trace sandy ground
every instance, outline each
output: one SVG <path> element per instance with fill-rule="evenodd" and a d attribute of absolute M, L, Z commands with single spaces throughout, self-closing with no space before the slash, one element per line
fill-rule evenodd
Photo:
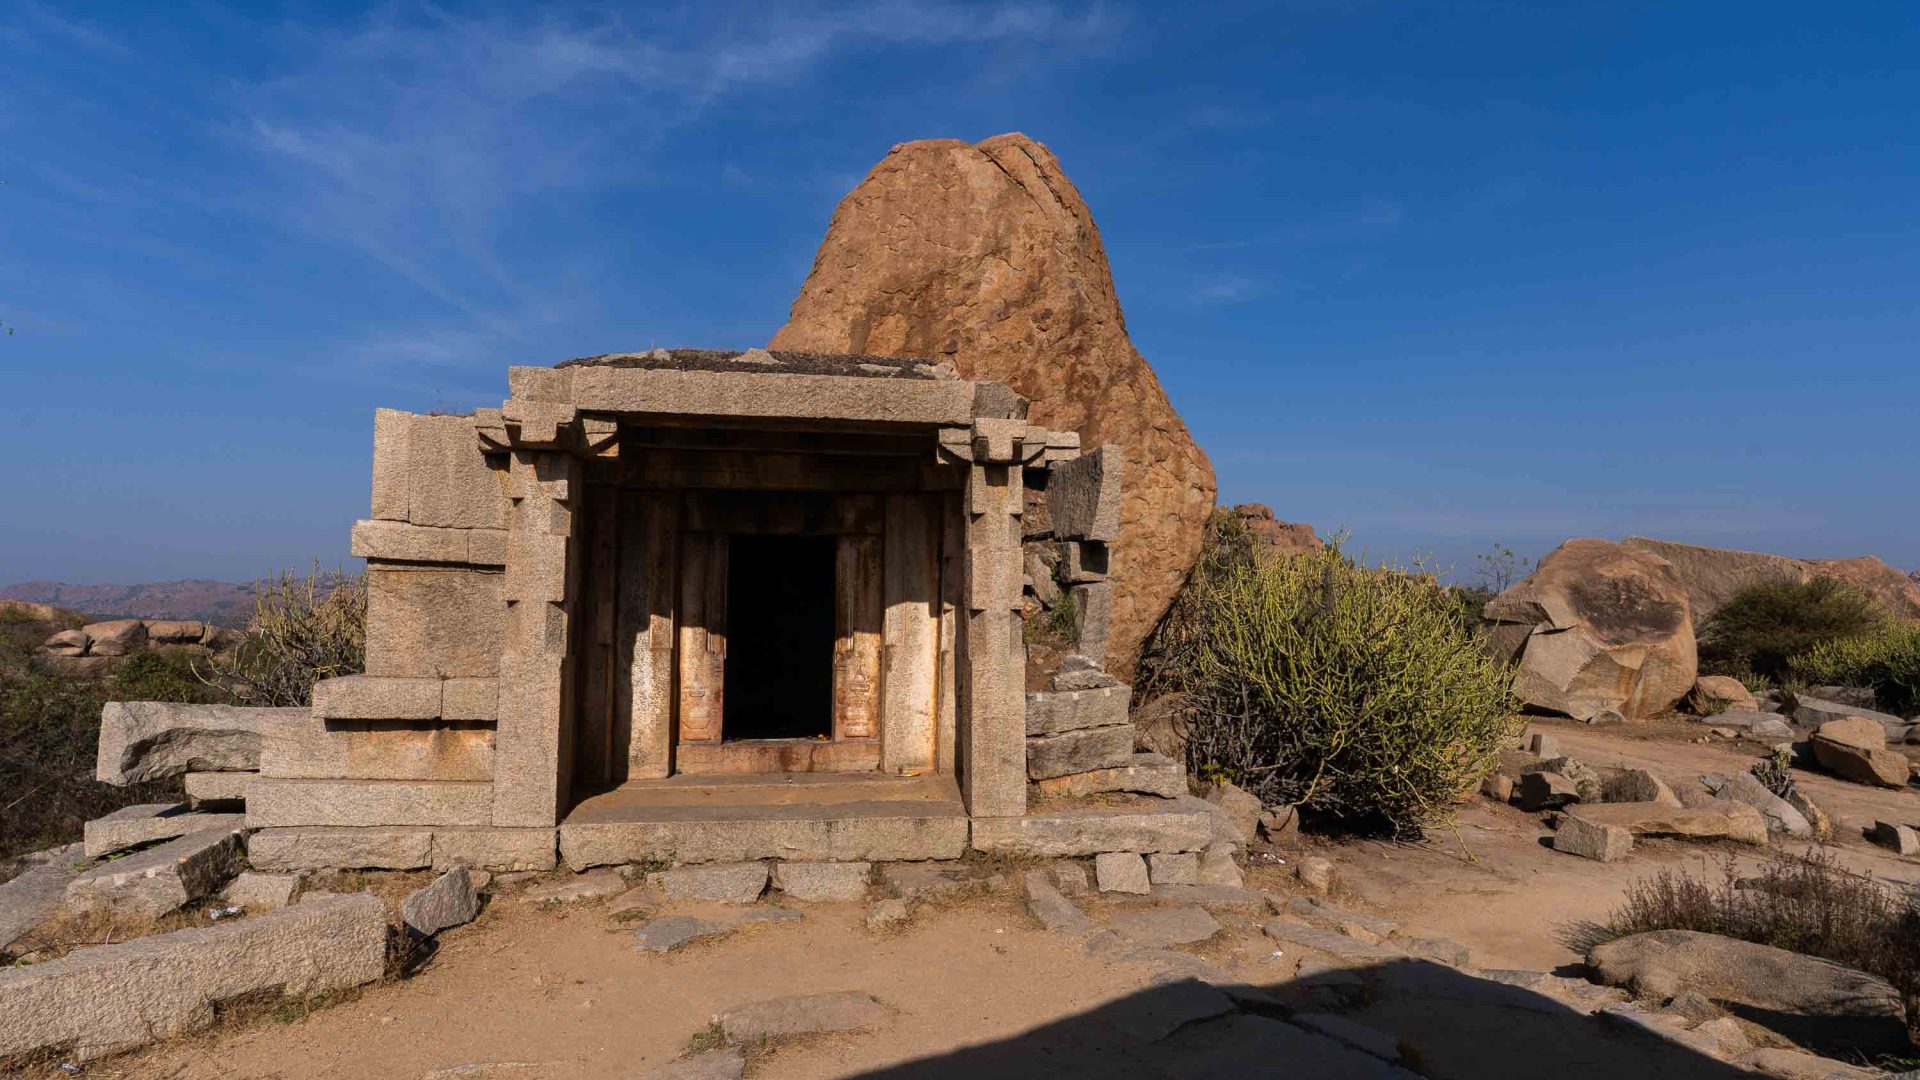
<path fill-rule="evenodd" d="M 779 1047 L 753 1063 L 749 1077 L 842 1078 L 1000 1040 L 1110 1008 L 1154 980 L 1154 965 L 1089 956 L 1076 937 L 1041 931 L 1023 909 L 1014 875 L 994 895 L 920 910 L 904 930 L 875 933 L 863 925 L 864 905 L 810 905 L 802 922 L 754 926 L 725 939 L 662 956 L 636 951 L 624 924 L 596 906 L 540 907 L 503 894 L 472 925 L 447 933 L 433 963 L 408 981 L 371 987 L 355 1000 L 290 1021 L 260 1018 L 90 1068 L 88 1076 L 168 1079 L 425 1078 L 437 1070 L 494 1062 L 496 1068 L 459 1074 L 471 1080 L 624 1079 L 680 1056 L 719 1010 L 785 994 L 854 990 L 870 992 L 895 1010 L 895 1021 L 877 1033 L 809 1039 Z M 1610 865 L 1554 853 L 1542 843 L 1551 834 L 1534 815 L 1476 798 L 1462 806 L 1457 829 L 1418 843 L 1306 843 L 1248 871 L 1248 885 L 1283 895 L 1301 892 L 1291 867 L 1305 853 L 1325 854 L 1338 864 L 1336 899 L 1398 920 L 1405 931 L 1466 943 L 1480 968 L 1565 969 L 1581 959 L 1562 939 L 1572 923 L 1605 918 L 1634 879 L 1675 866 L 1714 872 L 1728 855 L 1752 863 L 1757 849 L 1643 840 L 1629 861 Z M 1743 771 L 1764 752 L 1748 743 L 1689 743 L 1687 730 L 1658 737 L 1545 723 L 1570 753 L 1593 765 L 1646 767 L 1677 782 L 1706 771 Z M 1800 782 L 1836 819 L 1835 851 L 1851 867 L 1890 882 L 1920 883 L 1920 866 L 1866 844 L 1859 831 L 1877 818 L 1920 821 L 1920 797 L 1801 773 Z M 1292 975 L 1291 962 L 1258 933 L 1259 915 L 1216 912 L 1228 932 L 1192 950 L 1257 985 L 1275 985 Z M 1098 919 L 1121 905 L 1101 898 L 1083 904 Z M 1068 1075 L 1038 1060 L 1034 1070 L 990 1075 Z"/>

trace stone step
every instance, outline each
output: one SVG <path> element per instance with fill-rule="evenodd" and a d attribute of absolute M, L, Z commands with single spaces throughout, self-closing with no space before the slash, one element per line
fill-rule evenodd
<path fill-rule="evenodd" d="M 1113 852 L 1176 852 L 1205 850 L 1212 838 L 1208 813 L 1144 796 L 1134 803 L 1045 810 L 1019 817 L 977 818 L 972 823 L 972 846 L 981 851 L 1033 856 L 1074 857 Z"/>
<path fill-rule="evenodd" d="M 246 845 L 244 831 L 228 830 L 189 834 L 137 853 L 102 864 L 81 874 L 65 887 L 66 906 L 79 913 L 102 909 L 120 910 L 158 918 L 214 891 L 238 870 Z"/>
<path fill-rule="evenodd" d="M 1185 772 L 1180 764 L 1158 753 L 1144 752 L 1134 754 L 1120 765 L 1036 781 L 1031 786 L 1041 797 L 1081 797 L 1097 794 L 1121 792 L 1145 794 L 1174 799 L 1188 793 Z"/>
<path fill-rule="evenodd" d="M 197 813 L 180 803 L 132 804 L 83 825 L 84 854 L 89 858 L 98 858 L 129 848 L 162 840 L 168 840 L 194 833 L 218 830 L 231 831 L 245 826 L 245 815 L 229 813 Z"/>

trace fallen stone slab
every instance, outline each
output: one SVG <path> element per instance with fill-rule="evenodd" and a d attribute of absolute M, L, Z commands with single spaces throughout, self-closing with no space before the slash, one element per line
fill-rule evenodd
<path fill-rule="evenodd" d="M 1551 842 L 1554 850 L 1603 862 L 1614 862 L 1625 858 L 1632 850 L 1632 833 L 1622 825 L 1590 821 L 1585 818 L 1569 814 L 1562 820 Z"/>
<path fill-rule="evenodd" d="M 1803 1046 L 1843 1048 L 1871 1053 L 1905 1051 L 1908 1046 L 1904 1003 L 1898 991 L 1886 980 L 1821 959 L 1768 946 L 1693 931 L 1669 930 L 1634 934 L 1594 947 L 1587 962 L 1599 982 L 1628 989 L 1642 999 L 1664 1002 L 1691 990 Z"/>
<path fill-rule="evenodd" d="M 898 898 L 911 904 L 949 898 L 985 890 L 988 883 L 971 866 L 956 862 L 933 861 L 929 862 L 896 862 L 883 865 L 880 874 L 883 885 Z"/>
<path fill-rule="evenodd" d="M 523 900 L 538 903 L 572 903 L 604 899 L 627 891 L 627 883 L 619 872 L 610 868 L 602 868 L 527 889 L 520 895 Z"/>
<path fill-rule="evenodd" d="M 1082 911 L 1062 894 L 1045 872 L 1037 870 L 1025 874 L 1024 882 L 1029 913 L 1046 929 L 1079 931 L 1090 929 L 1093 924 Z"/>
<path fill-rule="evenodd" d="M 1818 728 L 1829 722 L 1845 718 L 1857 718 L 1877 724 L 1887 739 L 1894 741 L 1904 737 L 1911 724 L 1902 717 L 1874 710 L 1860 705 L 1822 699 L 1805 695 L 1797 695 L 1794 700 L 1793 718 L 1801 724 Z"/>
<path fill-rule="evenodd" d="M 801 1035 L 870 1030 L 886 1022 L 889 1016 L 887 1008 L 871 995 L 856 991 L 786 996 L 733 1007 L 722 1012 L 716 1019 L 727 1040 L 734 1044 L 753 1044 L 765 1039 Z"/>
<path fill-rule="evenodd" d="M 1652 803 L 1617 803 L 1583 804 L 1567 809 L 1562 817 L 1576 817 L 1595 825 L 1618 825 L 1634 836 L 1675 836 L 1699 839 L 1728 839 L 1745 843 L 1764 844 L 1768 835 L 1764 817 L 1754 807 L 1720 798 L 1697 808 L 1678 808 Z"/>
<path fill-rule="evenodd" d="M 260 916 L 79 950 L 51 962 L 0 970 L 0 1060 L 35 1053 L 55 1053 L 81 1063 L 210 1025 L 217 1004 L 251 994 L 277 992 L 296 999 L 373 982 L 383 975 L 387 946 L 387 919 L 378 897 L 362 893 L 321 898 Z"/>
<path fill-rule="evenodd" d="M 1194 943 L 1210 939 L 1221 931 L 1221 924 L 1202 908 L 1192 905 L 1177 905 L 1118 911 L 1109 920 L 1110 927 L 1137 944 L 1152 947 L 1167 947 Z"/>
<path fill-rule="evenodd" d="M 241 907 L 250 912 L 261 912 L 288 906 L 293 902 L 303 883 L 303 875 L 245 871 L 235 877 L 222 891 L 222 898 L 228 904 Z"/>
<path fill-rule="evenodd" d="M 648 876 L 650 880 L 659 885 L 668 900 L 687 900 L 742 904 L 755 902 L 765 890 L 769 880 L 769 872 L 766 862 L 745 862 L 705 864 L 678 867 Z"/>
<path fill-rule="evenodd" d="M 1099 891 L 1144 895 L 1152 892 L 1147 864 L 1142 856 L 1128 852 L 1099 853 L 1095 859 L 1095 877 Z"/>
<path fill-rule="evenodd" d="M 1174 903 L 1195 904 L 1205 908 L 1258 910 L 1268 906 L 1268 894 L 1255 890 L 1236 886 L 1204 884 L 1154 885 L 1151 894 L 1155 899 Z"/>
<path fill-rule="evenodd" d="M 868 892 L 872 864 L 867 862 L 782 862 L 775 867 L 772 879 L 773 886 L 792 899 L 811 902 L 850 902 L 864 899 Z"/>
<path fill-rule="evenodd" d="M 1330 889 L 1332 883 L 1334 868 L 1331 861 L 1323 857 L 1310 856 L 1300 860 L 1295 867 L 1295 876 L 1304 885 L 1316 891 L 1324 893 Z"/>
<path fill-rule="evenodd" d="M 738 1048 L 730 1047 L 700 1054 L 651 1069 L 641 1074 L 638 1080 L 741 1080 L 746 1063 L 745 1058 Z"/>
<path fill-rule="evenodd" d="M 44 857 L 9 881 L 0 884 L 0 950 L 5 950 L 22 936 L 55 913 L 64 899 L 66 887 L 81 872 L 75 867 L 83 858 L 82 845 L 78 843 L 40 853 Z"/>
<path fill-rule="evenodd" d="M 1604 799 L 1608 802 L 1653 802 L 1674 807 L 1682 806 L 1680 799 L 1663 780 L 1645 769 L 1628 769 L 1608 778 L 1604 785 Z"/>
<path fill-rule="evenodd" d="M 258 770 L 263 739 L 272 732 L 310 723 L 312 714 L 308 708 L 267 708 L 151 702 L 108 702 L 102 709 L 95 775 L 100 781 L 118 786 L 172 778 L 191 772 Z"/>
<path fill-rule="evenodd" d="M 1286 904 L 1284 914 L 1288 914 L 1307 925 L 1340 932 L 1350 937 L 1373 944 L 1378 944 L 1395 934 L 1398 926 L 1391 921 L 1357 913 L 1319 897 L 1296 897 Z"/>
<path fill-rule="evenodd" d="M 1040 736 L 1090 728 L 1127 724 L 1131 688 L 1121 685 L 1111 685 L 1093 689 L 1040 692 L 1030 692 L 1025 695 L 1026 736 Z"/>
<path fill-rule="evenodd" d="M 1359 940 L 1338 932 L 1305 925 L 1285 919 L 1274 919 L 1262 925 L 1262 933 L 1277 942 L 1316 950 L 1344 960 L 1378 960 L 1395 958 L 1397 954 L 1380 946 Z"/>
<path fill-rule="evenodd" d="M 1039 796 L 1074 798 L 1106 793 L 1127 792 L 1151 795 L 1171 799 L 1187 794 L 1187 783 L 1184 769 L 1176 762 L 1157 753 L 1143 752 L 1133 754 L 1124 764 L 1035 781 L 1031 785 Z"/>
<path fill-rule="evenodd" d="M 1577 787 L 1573 781 L 1558 773 L 1542 771 L 1523 774 L 1517 788 L 1521 808 L 1530 812 L 1555 809 L 1579 802 L 1581 797 Z"/>
<path fill-rule="evenodd" d="M 1051 735 L 1026 738 L 1028 779 L 1035 781 L 1128 765 L 1134 754 L 1135 730 L 1131 724 L 1124 723 L 1101 727 L 1085 728 Z"/>
<path fill-rule="evenodd" d="M 1445 939 L 1418 937 L 1403 937 L 1392 940 L 1392 946 L 1413 957 L 1435 961 L 1456 968 L 1471 968 L 1472 953 L 1469 947 L 1461 943 Z"/>
<path fill-rule="evenodd" d="M 680 915 L 653 919 L 636 928 L 634 935 L 637 946 L 644 951 L 663 953 L 675 950 L 693 942 L 724 936 L 734 931 L 732 926 L 691 916 Z"/>
<path fill-rule="evenodd" d="M 237 872 L 245 849 L 245 832 L 237 831 L 192 833 L 160 845 L 92 868 L 72 880 L 65 889 L 65 904 L 76 913 L 113 910 L 156 918 L 212 893 Z"/>
<path fill-rule="evenodd" d="M 447 929 L 470 922 L 480 913 L 481 901 L 471 882 L 467 867 L 455 866 L 426 886 L 410 894 L 402 901 L 401 914 L 403 923 L 419 935 L 430 937 Z"/>
<path fill-rule="evenodd" d="M 1200 853 L 1197 874 L 1199 884 L 1232 887 L 1243 887 L 1244 878 L 1234 854 L 1238 849 L 1216 841 L 1206 850 Z"/>
<path fill-rule="evenodd" d="M 83 847 L 87 858 L 100 858 L 118 851 L 162 840 L 172 839 L 192 833 L 220 830 L 229 831 L 245 827 L 245 814 L 196 812 L 183 803 L 132 804 L 83 825 Z"/>
<path fill-rule="evenodd" d="M 1701 780 L 1705 787 L 1716 796 L 1753 806 L 1766 818 L 1769 831 L 1797 838 L 1810 838 L 1813 834 L 1812 825 L 1800 811 L 1769 789 L 1750 773 L 1741 773 L 1730 775 L 1711 773 L 1702 776 Z"/>
<path fill-rule="evenodd" d="M 1847 716 L 1821 724 L 1810 741 L 1811 750 L 1821 767 L 1843 778 L 1859 783 L 1899 788 L 1906 785 L 1911 772 L 1910 762 L 1902 753 L 1886 748 L 1886 733 L 1879 723 L 1855 716 Z"/>

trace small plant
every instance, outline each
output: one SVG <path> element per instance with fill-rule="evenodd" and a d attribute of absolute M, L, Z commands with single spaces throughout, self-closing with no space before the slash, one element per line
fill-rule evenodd
<path fill-rule="evenodd" d="M 1530 561 L 1518 555 L 1507 546 L 1495 543 L 1490 552 L 1477 555 L 1475 575 L 1483 588 L 1491 595 L 1498 595 L 1527 574 L 1531 566 Z"/>
<path fill-rule="evenodd" d="M 1824 643 L 1871 634 L 1881 628 L 1885 616 L 1870 597 L 1849 585 L 1832 579 L 1818 578 L 1805 582 L 1781 582 L 1755 586 L 1736 595 L 1704 621 L 1698 632 L 1701 671 L 1738 676 L 1752 674 L 1779 680 L 1791 671 L 1793 659 Z"/>
<path fill-rule="evenodd" d="M 231 654 L 214 659 L 202 677 L 207 683 L 227 689 L 246 703 L 264 706 L 298 707 L 310 704 L 313 683 L 323 679 L 360 673 L 364 668 L 366 593 L 364 579 L 337 572 L 324 573 L 317 567 L 304 578 L 290 571 L 255 585 L 255 618 L 245 641 Z"/>
<path fill-rule="evenodd" d="M 725 1032 L 721 1025 L 716 1021 L 697 1031 L 690 1037 L 684 1056 L 691 1057 L 721 1049 L 725 1047 L 727 1043 Z"/>
<path fill-rule="evenodd" d="M 1357 829 L 1410 835 L 1448 820 L 1456 797 L 1492 767 L 1500 742 L 1519 730 L 1505 669 L 1487 657 L 1464 625 L 1449 592 L 1427 575 L 1358 565 L 1335 544 L 1294 558 L 1261 562 L 1250 557 L 1231 519 L 1216 523 L 1216 537 L 1150 650 L 1146 683 L 1184 695 L 1188 716 L 1188 766 L 1200 776 L 1226 775 L 1268 804 L 1300 806 L 1321 821 Z"/>
<path fill-rule="evenodd" d="M 1872 687 L 1880 707 L 1904 715 L 1920 708 L 1920 622 L 1890 622 L 1872 634 L 1825 641 L 1792 658 L 1791 667 L 1796 676 L 1808 684 Z"/>

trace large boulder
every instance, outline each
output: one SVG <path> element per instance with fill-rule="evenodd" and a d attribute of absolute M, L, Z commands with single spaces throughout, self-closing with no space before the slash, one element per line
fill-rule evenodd
<path fill-rule="evenodd" d="M 1587 720 L 1610 710 L 1630 720 L 1643 720 L 1667 710 L 1693 689 L 1697 674 L 1697 656 L 1689 598 L 1665 560 L 1603 539 L 1571 539 L 1541 559 L 1533 574 L 1489 601 L 1483 614 L 1494 626 L 1493 640 L 1519 661 L 1512 688 L 1526 705 Z"/>
<path fill-rule="evenodd" d="M 1211 465 L 1172 406 L 1153 371 L 1129 340 L 1100 235 L 1087 206 L 1048 148 L 1021 134 L 1003 134 L 974 145 L 950 138 L 898 144 L 838 206 L 807 280 L 770 349 L 930 357 L 951 362 L 967 378 L 1002 381 L 1032 400 L 1031 421 L 1049 428 L 1080 432 L 1083 446 L 1121 445 L 1126 463 L 1118 539 L 1112 544 L 1110 572 L 1115 582 L 1107 668 L 1124 679 L 1132 671 L 1142 642 L 1172 601 L 1199 553 L 1216 486 Z"/>
<path fill-rule="evenodd" d="M 1310 524 L 1288 522 L 1277 520 L 1272 509 L 1263 503 L 1237 504 L 1230 511 L 1255 542 L 1254 550 L 1255 558 L 1263 561 L 1311 553 L 1326 546 Z"/>
<path fill-rule="evenodd" d="M 1600 983 L 1627 988 L 1641 998 L 1663 1003 L 1692 990 L 1738 1015 L 1806 1046 L 1873 1053 L 1904 1051 L 1908 1045 L 1905 1011 L 1900 992 L 1884 979 L 1825 960 L 1777 948 L 1694 931 L 1666 930 L 1631 935 L 1594 947 L 1587 962 Z"/>
<path fill-rule="evenodd" d="M 1847 582 L 1876 600 L 1889 611 L 1910 617 L 1920 617 L 1920 582 L 1871 556 L 1836 560 L 1806 560 L 1762 553 L 1709 547 L 1643 537 L 1627 537 L 1623 545 L 1661 557 L 1671 565 L 1688 594 L 1696 621 L 1705 619 L 1734 596 L 1756 586 L 1784 582 L 1804 582 L 1820 576 Z"/>
<path fill-rule="evenodd" d="M 1874 721 L 1863 717 L 1849 716 L 1825 722 L 1817 729 L 1810 742 L 1815 759 L 1825 769 L 1853 782 L 1899 788 L 1907 784 L 1911 771 L 1910 762 L 1901 752 L 1887 748 L 1885 727 Z"/>

